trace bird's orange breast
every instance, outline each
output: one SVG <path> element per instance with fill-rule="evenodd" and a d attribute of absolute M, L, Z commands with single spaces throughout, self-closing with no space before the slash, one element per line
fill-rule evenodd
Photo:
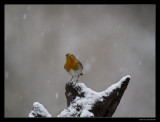
<path fill-rule="evenodd" d="M 78 64 L 76 60 L 69 60 L 71 61 L 66 61 L 65 65 L 65 69 L 67 70 L 68 73 L 71 69 L 74 70 L 78 70 Z"/>

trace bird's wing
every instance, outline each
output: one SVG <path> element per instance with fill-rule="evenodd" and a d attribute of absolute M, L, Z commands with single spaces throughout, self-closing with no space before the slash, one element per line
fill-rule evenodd
<path fill-rule="evenodd" d="M 76 59 L 77 59 L 72 53 L 71 56 L 72 56 Z"/>
<path fill-rule="evenodd" d="M 78 63 L 82 68 L 83 70 L 83 66 L 79 60 L 72 54 L 72 55 L 76 60 Z"/>
<path fill-rule="evenodd" d="M 79 60 L 77 60 L 79 65 L 82 67 L 83 70 L 83 66 Z"/>

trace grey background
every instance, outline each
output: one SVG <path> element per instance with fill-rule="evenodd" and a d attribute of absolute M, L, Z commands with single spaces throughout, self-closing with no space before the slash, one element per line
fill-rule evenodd
<path fill-rule="evenodd" d="M 31 111 L 33 102 L 39 102 L 44 105 L 44 106 L 53 117 L 56 117 L 61 111 L 67 107 L 65 95 L 65 83 L 69 81 L 71 77 L 64 69 L 65 59 L 65 55 L 68 53 L 73 53 L 82 63 L 84 67 L 84 76 L 80 77 L 79 82 L 85 83 L 87 87 L 99 92 L 104 90 L 111 85 L 119 81 L 124 76 L 129 75 L 131 76 L 131 80 L 113 117 L 155 117 L 155 5 L 5 5 L 5 77 L 5 117 L 28 117 L 29 112 Z"/>

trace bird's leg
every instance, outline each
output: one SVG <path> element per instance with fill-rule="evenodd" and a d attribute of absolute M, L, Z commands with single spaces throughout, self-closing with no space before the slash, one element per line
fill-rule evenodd
<path fill-rule="evenodd" d="M 72 81 L 73 77 L 73 75 L 71 79 L 70 81 Z"/>
<path fill-rule="evenodd" d="M 78 77 L 76 81 L 77 83 L 79 76 L 79 74 Z"/>

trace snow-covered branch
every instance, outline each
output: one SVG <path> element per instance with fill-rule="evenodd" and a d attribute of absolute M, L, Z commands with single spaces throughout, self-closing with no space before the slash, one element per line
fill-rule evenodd
<path fill-rule="evenodd" d="M 130 75 L 123 77 L 120 81 L 112 85 L 107 89 L 101 92 L 96 92 L 86 87 L 87 86 L 83 83 L 70 82 L 66 83 L 66 93 L 65 93 L 67 100 L 67 104 L 68 108 L 63 110 L 57 117 L 111 117 L 115 111 L 128 84 L 130 79 Z"/>
<path fill-rule="evenodd" d="M 51 117 L 51 116 L 48 112 L 44 107 L 43 105 L 37 102 L 34 102 L 33 105 L 32 110 L 29 114 L 29 117 Z"/>
<path fill-rule="evenodd" d="M 127 87 L 131 77 L 128 75 L 124 77 L 120 80 L 120 81 L 112 85 L 105 90 L 101 92 L 96 92 L 89 88 L 83 83 L 77 82 L 68 82 L 65 87 L 66 91 L 65 93 L 67 101 L 67 107 L 69 107 L 65 109 L 56 117 L 112 117 L 123 95 L 123 94 Z M 44 105 L 38 104 L 36 101 L 36 105 L 34 102 L 33 107 L 33 109 L 29 115 L 29 117 L 51 117 L 51 116 L 48 112 L 43 106 Z"/>

